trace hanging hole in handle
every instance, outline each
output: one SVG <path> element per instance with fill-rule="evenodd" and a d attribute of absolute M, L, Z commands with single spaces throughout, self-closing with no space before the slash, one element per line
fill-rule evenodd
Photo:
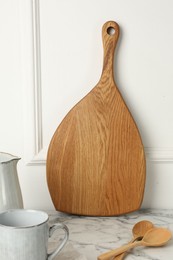
<path fill-rule="evenodd" d="M 107 28 L 107 33 L 111 36 L 115 34 L 115 28 L 110 26 L 110 27 Z"/>

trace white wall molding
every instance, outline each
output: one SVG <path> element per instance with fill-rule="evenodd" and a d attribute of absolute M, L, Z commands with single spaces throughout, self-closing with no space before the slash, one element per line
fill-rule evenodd
<path fill-rule="evenodd" d="M 29 76 L 31 76 L 30 83 L 26 82 L 28 79 L 28 75 L 23 70 L 23 79 L 25 82 L 26 88 L 24 92 L 24 111 L 25 151 L 25 161 L 27 165 L 45 165 L 46 161 L 47 148 L 43 142 L 43 130 L 42 119 L 43 115 L 42 106 L 42 96 L 41 73 L 41 53 L 40 30 L 39 2 L 39 0 L 32 0 L 31 10 L 32 16 L 32 26 L 31 24 L 32 42 L 31 50 L 32 56 L 32 61 L 28 54 L 26 54 L 27 51 L 24 47 L 22 50 L 23 60 L 23 64 L 26 69 L 26 62 L 31 62 L 32 72 L 30 67 L 28 70 L 29 71 Z M 148 162 L 149 161 L 160 163 L 173 163 L 173 147 L 167 148 L 168 147 L 161 148 L 149 147 L 145 147 L 146 158 Z M 23 42 L 26 42 L 26 28 L 22 27 L 23 33 Z M 23 8 L 21 8 L 22 12 L 21 15 L 22 19 L 26 19 L 25 14 L 23 14 Z M 33 87 L 32 89 L 31 84 Z"/>
<path fill-rule="evenodd" d="M 33 121 L 34 135 L 34 139 L 32 140 L 34 148 L 32 152 L 34 152 L 27 163 L 27 165 L 39 164 L 44 164 L 45 162 L 45 158 L 43 144 L 43 136 L 42 115 L 42 101 L 41 80 L 41 53 L 40 32 L 40 26 L 39 5 L 39 0 L 33 0 L 32 3 L 32 29 L 33 49 L 32 47 L 33 53 L 33 83 L 34 87 L 33 96 L 34 114 Z"/>
<path fill-rule="evenodd" d="M 41 84 L 41 53 L 40 32 L 40 26 L 39 5 L 39 0 L 33 0 L 32 5 L 32 15 L 33 35 L 33 60 L 34 60 L 33 64 L 34 74 L 33 72 L 34 78 L 34 109 L 35 139 L 35 155 L 39 154 L 43 148 L 43 138 L 42 117 L 42 105 Z"/>
<path fill-rule="evenodd" d="M 23 106 L 24 136 L 24 160 L 27 165 L 40 164 L 44 164 L 46 156 L 45 150 L 43 146 L 43 137 L 42 114 L 42 104 L 41 71 L 41 59 L 40 28 L 39 5 L 39 0 L 33 0 L 31 1 L 22 1 L 20 6 L 21 46 L 21 60 L 23 92 Z"/>
<path fill-rule="evenodd" d="M 173 163 L 173 148 L 155 148 L 149 147 L 151 148 L 145 147 L 146 160 L 149 161 L 156 163 Z M 45 165 L 46 163 L 46 150 L 48 149 L 42 149 L 39 154 L 34 156 L 32 160 L 27 164 L 29 165 Z"/>
<path fill-rule="evenodd" d="M 150 161 L 163 163 L 169 163 L 169 162 L 173 163 L 173 147 L 158 148 L 150 147 L 145 147 L 146 159 Z"/>

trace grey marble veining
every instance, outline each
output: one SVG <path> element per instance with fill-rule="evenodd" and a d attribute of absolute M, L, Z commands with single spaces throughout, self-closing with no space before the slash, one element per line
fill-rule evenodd
<path fill-rule="evenodd" d="M 53 223 L 57 221 L 62 222 L 68 226 L 70 233 L 69 242 L 73 247 L 76 250 L 88 260 L 96 260 L 98 255 L 111 249 L 119 247 L 127 243 L 131 240 L 132 236 L 132 229 L 134 225 L 138 222 L 142 220 L 147 220 L 152 221 L 155 226 L 168 228 L 173 232 L 173 210 L 158 210 L 147 209 L 143 210 L 116 217 L 92 217 L 76 216 L 62 213 L 55 211 L 48 212 L 50 217 L 50 223 Z M 162 247 L 140 247 L 136 248 L 129 252 L 125 259 L 138 260 L 173 260 L 173 238 L 168 244 Z M 64 256 L 65 254 L 66 246 L 63 250 Z"/>

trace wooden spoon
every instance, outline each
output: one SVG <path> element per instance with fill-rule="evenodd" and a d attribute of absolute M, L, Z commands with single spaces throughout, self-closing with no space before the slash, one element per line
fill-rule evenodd
<path fill-rule="evenodd" d="M 128 243 L 130 244 L 134 242 L 134 241 L 140 238 L 144 238 L 143 237 L 148 231 L 154 227 L 153 223 L 149 221 L 145 220 L 141 221 L 135 224 L 132 230 L 133 235 L 133 239 Z M 122 254 L 115 257 L 114 260 L 122 260 L 124 257 L 126 253 L 125 251 L 123 254 L 122 252 Z"/>
<path fill-rule="evenodd" d="M 170 231 L 164 228 L 152 228 L 146 233 L 141 241 L 137 241 L 130 244 L 125 245 L 117 249 L 109 251 L 109 252 L 103 254 L 98 257 L 98 260 L 107 260 L 114 256 L 118 255 L 132 248 L 139 246 L 161 246 L 165 244 L 171 239 L 172 235 Z"/>

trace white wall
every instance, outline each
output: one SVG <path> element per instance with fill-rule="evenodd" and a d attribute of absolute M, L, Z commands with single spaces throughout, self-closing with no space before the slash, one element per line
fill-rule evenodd
<path fill-rule="evenodd" d="M 103 55 L 101 37 L 102 24 L 108 20 L 114 20 L 119 23 L 121 31 L 115 62 L 115 75 L 118 86 L 136 121 L 142 136 L 147 158 L 147 179 L 143 207 L 166 208 L 173 208 L 173 202 L 170 198 L 173 194 L 172 186 L 173 180 L 173 77 L 173 32 L 172 28 L 173 22 L 173 2 L 169 0 L 140 1 L 136 0 L 101 0 L 90 1 L 68 0 L 64 1 L 50 0 L 40 0 L 39 7 L 37 0 L 0 1 L 0 84 L 1 88 L 0 101 L 0 150 L 17 155 L 22 158 L 18 165 L 18 170 L 25 206 L 27 208 L 53 209 L 53 207 L 47 187 L 45 165 L 47 148 L 51 138 L 57 126 L 71 107 L 93 88 L 98 81 L 101 73 Z"/>

